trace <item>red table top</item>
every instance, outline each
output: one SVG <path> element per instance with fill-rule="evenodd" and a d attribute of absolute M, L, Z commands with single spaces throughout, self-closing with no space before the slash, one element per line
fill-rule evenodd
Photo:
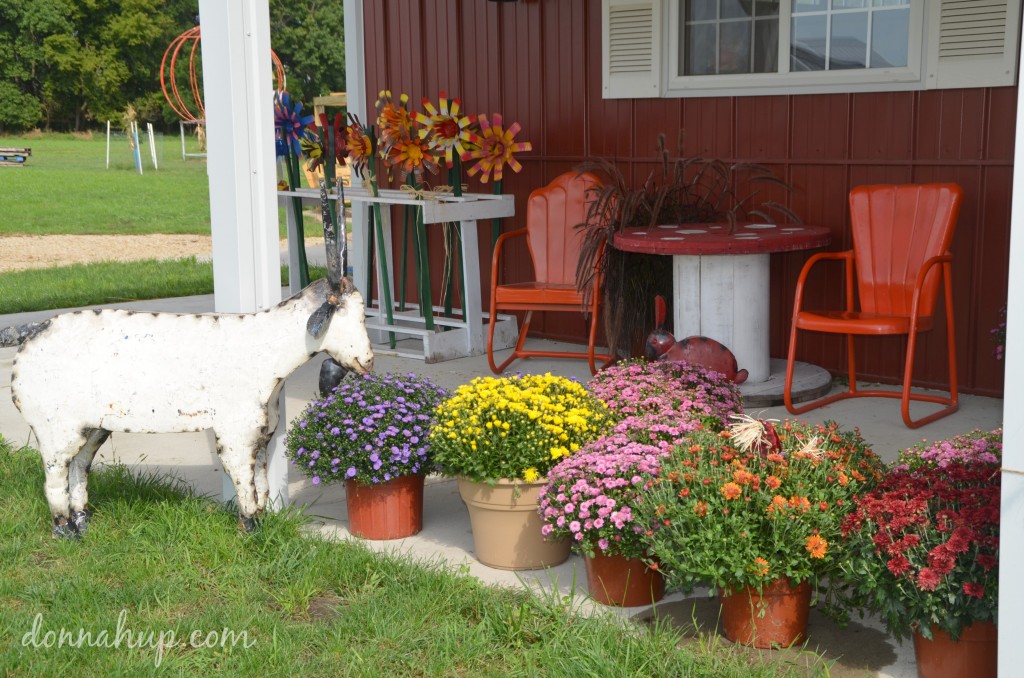
<path fill-rule="evenodd" d="M 625 229 L 614 236 L 613 247 L 630 252 L 669 255 L 726 255 L 760 254 L 800 250 L 827 246 L 831 240 L 829 228 L 818 226 L 779 224 L 738 223 L 733 234 L 728 234 L 728 223 L 711 224 L 688 224 Z"/>

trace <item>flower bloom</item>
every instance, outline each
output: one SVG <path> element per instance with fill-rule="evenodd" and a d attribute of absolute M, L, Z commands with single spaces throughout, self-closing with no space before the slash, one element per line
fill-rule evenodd
<path fill-rule="evenodd" d="M 925 567 L 918 572 L 917 583 L 919 588 L 924 591 L 934 591 L 938 586 L 941 581 L 941 576 L 938 572 L 931 568 Z"/>
<path fill-rule="evenodd" d="M 736 482 L 726 482 L 721 488 L 721 492 L 726 500 L 731 500 L 736 499 L 742 495 L 742 488 Z"/>
<path fill-rule="evenodd" d="M 980 599 L 984 596 L 984 586 L 977 583 L 968 582 L 964 583 L 962 588 L 964 593 L 969 596 Z"/>
<path fill-rule="evenodd" d="M 807 538 L 805 545 L 805 548 L 813 559 L 820 559 L 825 557 L 827 551 L 828 541 L 818 535 L 812 535 Z"/>
<path fill-rule="evenodd" d="M 755 574 L 760 577 L 763 577 L 767 575 L 770 569 L 768 561 L 760 557 L 754 558 L 753 569 Z"/>

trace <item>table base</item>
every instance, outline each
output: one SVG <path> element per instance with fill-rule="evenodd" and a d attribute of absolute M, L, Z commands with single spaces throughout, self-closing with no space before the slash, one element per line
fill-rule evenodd
<path fill-rule="evenodd" d="M 784 405 L 783 395 L 786 367 L 786 359 L 770 359 L 770 375 L 767 380 L 756 383 L 747 382 L 740 385 L 744 409 Z M 815 399 L 828 393 L 832 386 L 832 377 L 828 371 L 818 366 L 798 361 L 794 366 L 793 389 L 793 402 L 798 403 Z"/>

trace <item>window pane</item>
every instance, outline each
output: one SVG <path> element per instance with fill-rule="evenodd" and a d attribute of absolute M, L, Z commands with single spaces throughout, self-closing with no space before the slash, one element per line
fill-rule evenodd
<path fill-rule="evenodd" d="M 793 17 L 792 24 L 791 71 L 810 71 L 825 70 L 826 38 L 826 16 Z"/>
<path fill-rule="evenodd" d="M 832 9 L 854 9 L 867 7 L 868 1 L 866 0 L 832 0 Z"/>
<path fill-rule="evenodd" d="M 683 0 L 683 4 L 685 8 L 684 16 L 686 21 L 695 21 L 712 20 L 717 19 L 717 12 L 718 0 Z"/>
<path fill-rule="evenodd" d="M 719 52 L 719 74 L 749 73 L 751 69 L 751 22 L 744 21 L 724 22 L 720 24 L 721 38 Z"/>
<path fill-rule="evenodd" d="M 720 18 L 724 19 L 737 18 L 747 18 L 751 16 L 753 9 L 751 0 L 721 0 L 721 11 Z"/>
<path fill-rule="evenodd" d="M 792 10 L 794 13 L 823 11 L 828 8 L 828 4 L 827 0 L 795 0 L 793 3 Z"/>
<path fill-rule="evenodd" d="M 778 19 L 755 21 L 754 52 L 754 72 L 761 73 L 773 73 L 778 71 Z"/>
<path fill-rule="evenodd" d="M 755 0 L 755 16 L 759 17 L 778 16 L 779 12 L 779 0 Z"/>
<path fill-rule="evenodd" d="M 909 9 L 899 9 L 890 11 L 878 11 L 873 13 L 872 22 L 872 46 L 870 58 L 870 68 L 880 68 L 895 66 L 902 67 L 907 65 L 909 32 Z"/>
<path fill-rule="evenodd" d="M 831 41 L 829 53 L 829 70 L 854 69 L 867 68 L 867 12 L 854 12 L 832 14 L 832 24 Z"/>
<path fill-rule="evenodd" d="M 713 74 L 717 72 L 715 60 L 717 51 L 716 40 L 716 24 L 698 24 L 685 27 L 685 54 L 684 75 L 702 75 Z"/>

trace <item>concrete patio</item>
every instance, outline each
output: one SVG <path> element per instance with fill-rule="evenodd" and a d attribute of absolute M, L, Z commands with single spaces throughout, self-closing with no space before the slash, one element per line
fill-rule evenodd
<path fill-rule="evenodd" d="M 574 555 L 564 564 L 547 570 L 514 573 L 483 566 L 474 559 L 469 520 L 453 480 L 432 477 L 427 483 L 423 532 L 411 538 L 386 542 L 365 542 L 372 548 L 431 561 L 440 560 L 494 585 L 534 586 L 568 595 L 575 587 L 585 599 L 586 581 L 582 558 Z M 884 459 L 893 460 L 899 451 L 924 439 L 937 440 L 977 428 L 990 429 L 1002 425 L 1003 400 L 962 395 L 960 412 L 915 431 L 903 427 L 896 400 L 866 399 L 836 404 L 802 417 L 808 421 L 834 420 L 846 427 L 859 427 L 865 438 Z M 223 475 L 207 433 L 159 434 L 114 434 L 99 452 L 97 463 L 121 463 L 143 472 L 167 472 L 184 479 L 200 493 L 220 497 Z M 875 675 L 899 678 L 916 676 L 912 644 L 897 645 L 875 621 L 854 622 L 845 631 L 813 611 L 807 649 L 824 651 L 829 659 L 839 659 L 831 668 L 831 675 Z M 349 538 L 343 486 L 314 486 L 293 469 L 288 479 L 291 502 L 304 507 L 322 533 L 333 538 Z M 415 372 L 451 389 L 475 377 L 490 374 L 484 355 L 433 364 L 386 355 L 382 348 L 374 370 L 381 372 Z M 32 443 L 28 427 L 10 400 L 10 370 L 17 348 L 1 348 L 0 353 L 0 433 L 15 446 Z M 699 593 L 687 597 L 673 593 L 655 607 L 657 615 L 669 615 L 685 626 L 695 620 L 707 629 L 714 628 L 718 606 Z M 314 395 L 321 357 L 317 357 L 293 374 L 286 384 L 286 419 L 294 418 Z M 513 370 L 558 373 L 585 381 L 590 375 L 583 361 L 535 359 L 513 363 Z M 213 296 L 138 302 L 116 305 L 125 308 L 195 312 L 213 311 Z M 42 320 L 58 312 L 54 311 L 0 317 L 0 328 Z M 751 410 L 759 417 L 783 419 L 788 415 L 782 406 Z M 647 618 L 656 612 L 650 608 L 629 608 L 618 611 L 625 616 Z"/>

